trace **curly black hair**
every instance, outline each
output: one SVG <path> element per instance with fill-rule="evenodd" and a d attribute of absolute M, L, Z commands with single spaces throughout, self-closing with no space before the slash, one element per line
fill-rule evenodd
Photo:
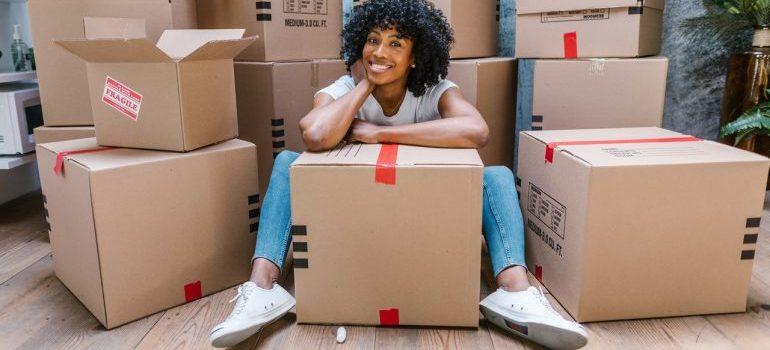
<path fill-rule="evenodd" d="M 435 85 L 448 74 L 449 52 L 454 41 L 452 29 L 442 12 L 431 3 L 425 0 L 369 0 L 353 8 L 349 21 L 344 27 L 342 34 L 342 45 L 341 56 L 345 59 L 348 71 L 353 64 L 361 58 L 368 34 L 374 28 L 385 30 L 393 28 L 397 30 L 400 35 L 414 42 L 413 51 L 416 67 L 411 70 L 408 77 L 407 86 L 408 90 L 418 97 L 423 95 L 426 89 Z"/>

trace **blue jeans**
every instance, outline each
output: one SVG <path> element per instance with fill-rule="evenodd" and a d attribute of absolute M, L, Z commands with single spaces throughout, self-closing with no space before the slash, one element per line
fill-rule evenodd
<path fill-rule="evenodd" d="M 524 256 L 524 226 L 516 192 L 514 178 L 510 169 L 502 166 L 484 168 L 483 191 L 483 232 L 485 236 L 495 276 L 507 268 L 515 265 L 526 267 Z M 289 167 L 300 154 L 289 151 L 283 151 L 276 157 L 269 183 L 260 214 L 260 221 L 254 258 L 264 258 L 274 263 L 280 269 L 283 265 L 290 243 L 291 210 L 290 197 L 290 180 Z"/>

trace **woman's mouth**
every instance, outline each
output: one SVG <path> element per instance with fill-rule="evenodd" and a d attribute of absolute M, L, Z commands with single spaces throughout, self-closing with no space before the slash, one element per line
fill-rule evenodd
<path fill-rule="evenodd" d="M 378 64 L 373 62 L 369 62 L 369 68 L 371 72 L 376 73 L 383 73 L 394 67 L 392 65 L 382 64 Z"/>

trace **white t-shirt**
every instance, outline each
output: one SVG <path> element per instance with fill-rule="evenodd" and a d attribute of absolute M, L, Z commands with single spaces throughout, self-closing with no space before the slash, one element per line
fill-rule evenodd
<path fill-rule="evenodd" d="M 373 96 L 369 95 L 357 114 L 356 118 L 379 125 L 388 126 L 410 124 L 440 119 L 441 117 L 438 108 L 438 104 L 441 97 L 446 90 L 458 86 L 449 80 L 441 80 L 438 84 L 427 89 L 424 95 L 416 98 L 412 92 L 407 91 L 403 101 L 398 111 L 395 115 L 389 117 L 384 114 L 381 106 Z M 353 78 L 346 74 L 327 87 L 315 93 L 326 93 L 336 100 L 355 88 L 355 83 Z"/>

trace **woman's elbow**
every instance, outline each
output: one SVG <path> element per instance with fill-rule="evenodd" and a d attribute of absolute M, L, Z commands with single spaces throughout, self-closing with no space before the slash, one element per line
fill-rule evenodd
<path fill-rule="evenodd" d="M 310 130 L 304 130 L 302 133 L 303 140 L 308 150 L 313 152 L 317 152 L 325 150 L 326 138 L 322 134 L 318 132 L 314 132 Z"/>
<path fill-rule="evenodd" d="M 488 144 L 489 140 L 489 130 L 485 123 L 484 123 L 474 128 L 470 134 L 469 140 L 473 145 L 473 147 L 479 149 L 484 148 Z"/>

